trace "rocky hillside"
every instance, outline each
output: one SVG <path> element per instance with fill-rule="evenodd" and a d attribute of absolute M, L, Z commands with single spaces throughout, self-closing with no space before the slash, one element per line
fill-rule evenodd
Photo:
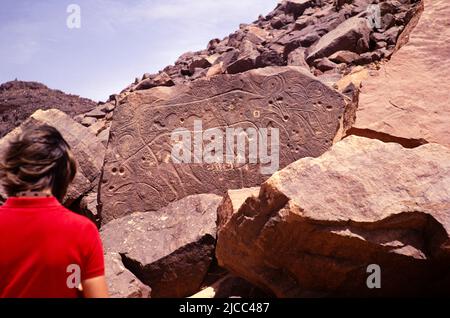
<path fill-rule="evenodd" d="M 73 210 L 87 215 L 98 224 L 104 245 L 109 288 L 113 297 L 291 297 L 447 295 L 450 288 L 450 141 L 449 111 L 450 53 L 450 4 L 446 1 L 420 0 L 282 0 L 272 12 L 224 38 L 211 40 L 204 51 L 184 53 L 175 63 L 154 74 L 145 74 L 109 100 L 82 114 L 65 114 L 59 110 L 38 111 L 0 141 L 0 149 L 25 126 L 44 122 L 57 126 L 73 147 L 82 168 L 65 201 Z M 237 157 L 234 145 L 223 161 L 214 162 L 202 161 L 203 152 L 192 149 L 192 162 L 179 164 L 171 160 L 172 132 L 182 128 L 190 135 L 201 131 L 201 146 L 206 148 L 214 142 L 225 143 L 223 139 L 204 135 L 207 130 L 237 128 L 258 129 L 279 128 L 279 152 L 268 161 Z M 381 270 L 380 282 L 370 274 Z"/>
<path fill-rule="evenodd" d="M 69 95 L 57 90 L 50 89 L 46 86 L 40 83 L 19 81 L 8 82 L 0 85 L 0 137 L 2 137 L 14 128 L 18 126 L 34 112 L 40 109 L 44 110 L 53 108 L 58 109 L 72 116 L 89 111 L 95 107 L 96 103 L 91 100 L 74 95 Z"/>

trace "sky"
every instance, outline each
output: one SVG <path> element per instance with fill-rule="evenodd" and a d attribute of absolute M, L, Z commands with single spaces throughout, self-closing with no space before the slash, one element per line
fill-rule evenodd
<path fill-rule="evenodd" d="M 69 0 L 0 0 L 0 83 L 16 79 L 20 80 L 41 82 L 51 88 L 99 101 L 104 101 L 112 94 L 117 93 L 145 73 L 154 73 L 173 63 L 182 54 L 188 51 L 195 51 L 204 49 L 210 39 L 224 37 L 238 29 L 240 23 L 250 23 L 257 19 L 259 14 L 267 15 L 276 5 L 278 0 Z"/>

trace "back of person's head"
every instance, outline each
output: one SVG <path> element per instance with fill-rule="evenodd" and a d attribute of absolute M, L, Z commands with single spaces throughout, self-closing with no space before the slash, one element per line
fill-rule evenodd
<path fill-rule="evenodd" d="M 57 199 L 62 202 L 69 185 L 75 177 L 77 167 L 75 159 L 69 146 L 57 129 L 48 125 L 40 125 L 38 126 L 24 128 L 21 134 L 11 141 L 8 148 L 2 156 L 0 164 L 0 180 L 8 196 L 16 196 L 18 193 L 26 191 L 41 191 L 50 190 Z"/>

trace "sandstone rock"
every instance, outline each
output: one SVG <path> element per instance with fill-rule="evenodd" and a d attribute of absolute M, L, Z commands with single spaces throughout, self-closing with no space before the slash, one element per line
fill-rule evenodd
<path fill-rule="evenodd" d="M 283 46 L 284 50 L 283 49 L 284 56 L 288 56 L 289 53 L 296 49 L 300 47 L 307 47 L 317 41 L 320 37 L 315 30 L 314 27 L 307 27 L 299 31 L 290 31 L 284 34 L 284 35 L 275 41 Z"/>
<path fill-rule="evenodd" d="M 330 60 L 333 62 L 338 63 L 345 63 L 350 64 L 358 60 L 360 57 L 359 55 L 353 52 L 349 51 L 338 51 L 330 56 L 329 59 Z"/>
<path fill-rule="evenodd" d="M 82 125 L 86 127 L 89 127 L 93 125 L 97 122 L 97 119 L 94 117 L 84 117 L 81 122 L 81 126 Z"/>
<path fill-rule="evenodd" d="M 305 54 L 306 50 L 303 48 L 297 48 L 297 49 L 293 51 L 288 55 L 287 62 L 288 65 L 297 66 L 303 67 L 304 69 L 309 70 L 309 66 L 306 62 L 305 58 Z"/>
<path fill-rule="evenodd" d="M 211 65 L 210 61 L 205 57 L 200 57 L 193 59 L 193 60 L 189 65 L 189 69 L 193 75 L 195 73 L 195 69 L 197 68 L 201 68 L 202 69 L 210 67 Z"/>
<path fill-rule="evenodd" d="M 125 268 L 122 262 L 121 257 L 118 253 L 105 253 L 105 272 L 109 295 L 112 298 L 150 298 L 151 292 L 151 288 L 145 285 L 141 282 L 129 271 Z"/>
<path fill-rule="evenodd" d="M 83 215 L 84 215 L 90 219 L 99 226 L 100 224 L 100 216 L 98 212 L 98 199 L 97 201 L 98 194 L 96 190 L 92 190 L 92 191 L 85 195 L 81 200 L 79 206 L 79 211 L 75 211 Z"/>
<path fill-rule="evenodd" d="M 115 108 L 115 102 L 111 102 L 103 104 L 101 110 L 107 113 L 112 112 Z"/>
<path fill-rule="evenodd" d="M 225 133 L 225 128 L 279 128 L 279 166 L 283 167 L 293 161 L 306 156 L 317 156 L 323 153 L 348 129 L 355 110 L 353 106 L 347 106 L 345 97 L 316 79 L 302 68 L 290 66 L 261 68 L 235 75 L 220 75 L 173 87 L 160 87 L 145 91 L 138 91 L 127 96 L 126 100 L 115 111 L 104 169 L 101 195 L 103 206 L 103 223 L 136 211 L 155 211 L 171 202 L 195 193 L 210 193 L 223 194 L 225 190 L 258 185 L 264 181 L 269 170 L 276 168 L 276 151 L 267 153 L 272 156 L 262 165 L 261 157 L 251 163 L 248 156 L 238 161 L 236 147 L 231 159 L 222 158 L 226 153 L 225 143 L 226 135 L 219 143 L 216 155 L 217 161 L 204 162 L 202 153 L 195 150 L 188 160 L 192 163 L 177 163 L 173 161 L 172 152 L 175 142 L 170 138 L 175 129 L 182 129 L 191 141 L 195 121 L 202 120 L 202 129 L 195 128 L 198 134 L 216 128 Z M 203 134 L 205 147 L 212 142 Z M 261 139 L 252 139 L 252 146 Z M 248 149 L 248 140 L 244 135 L 244 141 Z"/>
<path fill-rule="evenodd" d="M 450 54 L 450 42 L 444 39 L 450 38 L 450 29 L 445 24 L 450 13 L 450 3 L 439 1 L 432 1 L 426 0 L 424 10 L 417 25 L 409 34 L 409 42 L 400 48 L 382 68 L 363 82 L 359 103 L 360 105 L 355 126 L 358 130 L 357 134 L 365 134 L 369 132 L 377 132 L 414 141 L 425 139 L 430 142 L 436 142 L 450 147 L 450 126 L 448 125 L 450 92 L 448 85 L 450 81 L 450 64 L 442 61 L 447 61 Z"/>
<path fill-rule="evenodd" d="M 8 82 L 0 85 L 0 139 L 28 118 L 31 114 L 40 109 L 44 110 L 53 108 L 58 109 L 66 113 L 70 116 L 75 116 L 84 113 L 93 109 L 96 105 L 94 101 L 74 95 L 66 94 L 58 90 L 49 89 L 48 87 L 40 83 L 19 81 Z"/>
<path fill-rule="evenodd" d="M 340 24 L 337 28 L 324 35 L 311 49 L 306 61 L 309 62 L 321 57 L 327 57 L 336 52 L 344 50 L 353 51 L 356 53 L 362 53 L 368 50 L 368 46 L 370 31 L 367 20 L 363 18 L 353 17 Z"/>
<path fill-rule="evenodd" d="M 159 74 L 144 80 L 137 85 L 135 89 L 138 90 L 143 90 L 158 86 L 172 86 L 175 84 L 174 83 L 170 76 L 165 72 L 162 72 Z"/>
<path fill-rule="evenodd" d="M 105 113 L 105 112 L 101 110 L 102 106 L 100 106 L 95 108 L 89 112 L 85 113 L 86 118 L 87 117 L 91 117 L 99 119 L 100 118 L 104 118 L 106 114 Z"/>
<path fill-rule="evenodd" d="M 256 61 L 260 55 L 257 51 L 254 51 L 249 54 L 241 57 L 240 57 L 235 61 L 226 66 L 226 72 L 229 74 L 235 74 L 240 73 L 256 68 Z"/>
<path fill-rule="evenodd" d="M 45 110 L 47 111 L 38 110 L 33 114 L 17 128 L 0 140 L 0 154 L 3 154 L 10 140 L 19 134 L 24 127 L 31 127 L 42 124 L 47 124 L 53 126 L 59 131 L 70 146 L 78 163 L 78 170 L 74 180 L 70 186 L 64 201 L 69 204 L 84 194 L 95 186 L 98 181 L 103 162 L 105 152 L 105 148 L 96 137 L 89 130 L 73 120 L 69 116 L 62 112 L 55 109 Z"/>
<path fill-rule="evenodd" d="M 287 14 L 293 14 L 295 18 L 303 14 L 303 13 L 306 9 L 311 7 L 315 5 L 317 1 L 313 0 L 283 0 L 281 6 Z"/>
<path fill-rule="evenodd" d="M 105 251 L 119 253 L 126 268 L 139 278 L 144 283 L 152 288 L 152 297 L 185 297 L 194 294 L 199 288 L 210 265 L 214 252 L 216 232 L 216 210 L 222 199 L 221 197 L 211 194 L 203 194 L 187 197 L 155 212 L 142 213 L 138 212 L 110 222 L 102 228 L 101 233 Z"/>
<path fill-rule="evenodd" d="M 318 158 L 305 158 L 297 161 L 275 174 L 262 185 L 258 196 L 248 195 L 247 199 L 234 199 L 230 192 L 218 210 L 219 218 L 228 220 L 219 227 L 216 254 L 219 264 L 239 276 L 279 297 L 304 296 L 380 296 L 446 295 L 450 287 L 450 195 L 447 190 L 450 185 L 450 149 L 436 144 L 427 144 L 414 149 L 406 149 L 398 144 L 351 136 L 335 144 L 330 151 Z M 366 284 L 369 273 L 365 272 L 370 264 L 378 264 L 381 269 L 381 289 L 369 289 Z"/>
<path fill-rule="evenodd" d="M 327 58 L 326 57 L 324 58 L 318 59 L 314 61 L 314 66 L 319 70 L 323 72 L 334 69 L 338 66 L 337 64 L 331 61 Z"/>

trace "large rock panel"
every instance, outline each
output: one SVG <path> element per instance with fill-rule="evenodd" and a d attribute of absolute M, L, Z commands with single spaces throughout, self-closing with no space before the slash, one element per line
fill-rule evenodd
<path fill-rule="evenodd" d="M 414 149 L 404 148 L 398 144 L 352 136 L 339 142 L 319 158 L 303 158 L 275 174 L 261 186 L 259 194 L 251 190 L 229 192 L 218 211 L 221 224 L 218 233 L 216 254 L 219 264 L 239 276 L 280 297 L 301 296 L 369 296 L 448 295 L 450 285 L 450 149 L 437 144 L 427 144 Z M 380 266 L 381 288 L 370 289 L 366 283 L 369 277 L 368 268 L 372 263 Z"/>
<path fill-rule="evenodd" d="M 353 104 L 348 107 L 344 96 L 321 82 L 299 67 L 268 67 L 234 75 L 220 75 L 173 87 L 161 87 L 132 93 L 125 99 L 115 112 L 104 169 L 101 193 L 103 223 L 133 212 L 155 211 L 171 202 L 192 194 L 203 193 L 223 194 L 228 189 L 257 186 L 267 178 L 260 169 L 267 167 L 259 162 L 249 164 L 248 156 L 245 163 L 203 163 L 175 164 L 171 157 L 172 144 L 171 132 L 183 127 L 192 133 L 195 121 L 201 120 L 203 133 L 212 128 L 219 128 L 225 135 L 225 128 L 278 128 L 280 136 L 279 167 L 283 167 L 300 158 L 308 156 L 318 156 L 327 150 L 349 125 L 355 110 Z M 203 150 L 209 144 L 208 140 L 203 142 Z"/>

